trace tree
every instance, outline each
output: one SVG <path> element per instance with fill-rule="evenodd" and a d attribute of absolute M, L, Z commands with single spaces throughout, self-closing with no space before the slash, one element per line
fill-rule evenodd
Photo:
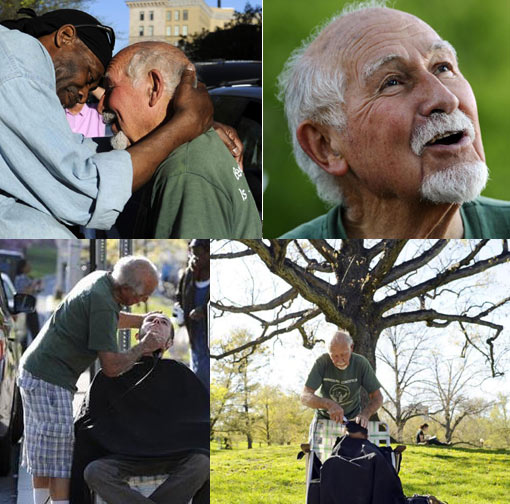
<path fill-rule="evenodd" d="M 211 428 L 218 431 L 231 433 L 235 432 L 243 434 L 246 438 L 248 448 L 252 449 L 255 430 L 255 424 L 258 419 L 254 404 L 254 396 L 259 386 L 253 377 L 257 370 L 261 367 L 261 363 L 256 358 L 259 354 L 263 353 L 263 349 L 249 349 L 248 351 L 240 352 L 221 363 L 216 364 L 213 385 L 213 392 L 211 408 Z M 243 329 L 233 330 L 229 337 L 214 344 L 225 350 L 243 344 L 251 339 L 251 334 Z"/>
<path fill-rule="evenodd" d="M 451 442 L 455 430 L 466 417 L 478 415 L 487 410 L 492 404 L 482 399 L 470 398 L 466 394 L 466 387 L 473 383 L 476 374 L 469 365 L 467 357 L 461 360 L 455 359 L 442 360 L 438 353 L 432 355 L 432 379 L 423 381 L 427 385 L 424 392 L 429 394 L 431 404 L 437 411 L 430 414 L 432 420 L 442 426 L 445 430 L 445 436 L 446 442 Z"/>
<path fill-rule="evenodd" d="M 422 359 L 427 337 L 423 332 L 419 335 L 412 334 L 400 326 L 390 328 L 384 332 L 390 347 L 389 351 L 378 350 L 377 357 L 391 369 L 393 377 L 393 389 L 382 387 L 385 393 L 386 401 L 382 407 L 394 423 L 397 429 L 397 441 L 403 442 L 404 427 L 409 420 L 423 414 L 426 408 L 421 399 L 412 400 L 405 402 L 406 397 L 412 396 L 412 391 L 420 382 L 418 375 L 422 374 L 426 367 Z"/>
<path fill-rule="evenodd" d="M 83 10 L 86 5 L 90 3 L 90 0 L 5 0 L 0 3 L 0 20 L 11 19 L 16 19 L 18 16 L 17 11 L 21 8 L 31 8 L 39 15 L 49 11 L 66 8 L 81 9 Z"/>
<path fill-rule="evenodd" d="M 493 377 L 502 373 L 497 369 L 498 358 L 494 350 L 495 342 L 503 330 L 503 326 L 492 320 L 493 312 L 506 304 L 510 297 L 494 298 L 491 292 L 476 283 L 482 281 L 481 273 L 509 262 L 508 240 L 474 240 L 464 241 L 450 240 L 271 240 L 242 240 L 232 243 L 231 252 L 212 254 L 212 259 L 235 259 L 255 255 L 271 273 L 284 281 L 289 288 L 268 301 L 246 305 L 224 301 L 220 290 L 211 303 L 216 313 L 244 313 L 260 322 L 261 332 L 257 337 L 235 348 L 211 355 L 218 360 L 238 352 L 248 350 L 287 332 L 298 331 L 306 348 L 312 348 L 317 341 L 314 332 L 309 330 L 311 321 L 323 315 L 327 322 L 347 329 L 353 338 L 357 351 L 367 357 L 375 369 L 375 349 L 382 330 L 422 321 L 428 328 L 444 328 L 454 323 L 461 325 L 465 338 L 465 347 L 471 346 L 481 353 L 488 363 Z M 480 327 L 487 331 L 487 335 L 472 337 L 469 327 Z M 261 314 L 269 311 L 271 315 L 264 318 Z"/>
<path fill-rule="evenodd" d="M 211 32 L 204 30 L 200 33 L 190 36 L 183 37 L 179 42 L 179 47 L 193 61 L 205 61 L 214 59 L 237 60 L 255 60 L 260 61 L 262 57 L 262 7 L 253 7 L 248 2 L 243 13 L 235 12 L 233 20 L 222 29 L 218 27 L 215 31 Z"/>

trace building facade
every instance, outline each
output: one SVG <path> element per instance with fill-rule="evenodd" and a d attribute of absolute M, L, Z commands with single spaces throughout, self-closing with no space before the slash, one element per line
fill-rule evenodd
<path fill-rule="evenodd" d="M 125 1 L 130 10 L 129 44 L 150 40 L 162 40 L 176 45 L 183 36 L 190 36 L 200 32 L 204 29 L 208 31 L 213 31 L 218 27 L 223 28 L 225 24 L 233 19 L 234 9 L 213 7 L 208 6 L 204 0 L 142 0 L 140 1 Z"/>

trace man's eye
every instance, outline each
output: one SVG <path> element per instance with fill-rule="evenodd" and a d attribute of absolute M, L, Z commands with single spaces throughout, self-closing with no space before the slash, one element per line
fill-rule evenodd
<path fill-rule="evenodd" d="M 382 89 L 399 85 L 401 83 L 398 79 L 394 77 L 389 77 L 391 78 L 386 79 L 383 84 L 381 88 Z"/>
<path fill-rule="evenodd" d="M 448 63 L 442 63 L 436 66 L 436 73 L 452 72 L 452 68 L 450 64 Z"/>

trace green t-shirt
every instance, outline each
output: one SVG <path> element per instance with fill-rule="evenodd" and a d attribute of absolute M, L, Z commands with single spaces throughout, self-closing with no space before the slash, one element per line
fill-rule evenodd
<path fill-rule="evenodd" d="M 460 211 L 464 227 L 464 238 L 468 239 L 481 238 L 510 238 L 510 203 L 479 196 L 474 201 L 462 204 Z M 342 206 L 336 206 L 327 213 L 297 227 L 281 236 L 281 238 L 347 238 L 345 229 L 342 220 Z"/>
<path fill-rule="evenodd" d="M 344 410 L 344 415 L 349 419 L 353 418 L 361 411 L 360 390 L 362 386 L 369 394 L 379 389 L 381 386 L 369 362 L 364 356 L 354 353 L 352 353 L 349 365 L 345 370 L 341 370 L 335 367 L 331 360 L 329 354 L 325 353 L 318 358 L 314 364 L 305 384 L 306 387 L 316 390 L 320 387 L 319 393 L 321 397 L 333 400 L 341 406 Z M 329 419 L 328 410 L 318 409 L 318 416 L 324 418 Z"/>
<path fill-rule="evenodd" d="M 135 237 L 173 238 L 262 238 L 262 226 L 256 205 L 244 175 L 215 131 L 211 130 L 176 149 L 158 168 L 150 183 L 145 187 L 136 222 Z"/>
<path fill-rule="evenodd" d="M 35 376 L 43 380 L 75 392 L 77 379 L 95 360 L 99 351 L 118 352 L 117 331 L 120 306 L 113 297 L 113 283 L 108 272 L 99 271 L 90 274 L 80 280 L 60 304 L 22 357 L 21 366 Z"/>

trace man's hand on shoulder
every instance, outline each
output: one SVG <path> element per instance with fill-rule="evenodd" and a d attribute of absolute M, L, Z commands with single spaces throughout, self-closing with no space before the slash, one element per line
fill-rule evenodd
<path fill-rule="evenodd" d="M 220 123 L 215 121 L 213 124 L 213 128 L 230 152 L 237 162 L 242 171 L 243 169 L 243 155 L 244 147 L 242 142 L 238 135 L 236 130 L 231 126 Z"/>
<path fill-rule="evenodd" d="M 173 116 L 172 120 L 178 121 L 181 133 L 190 141 L 205 132 L 212 126 L 214 109 L 206 87 L 203 83 L 196 83 L 196 74 L 194 69 L 187 67 L 183 72 L 180 83 L 177 87 L 171 102 L 173 107 Z"/>

